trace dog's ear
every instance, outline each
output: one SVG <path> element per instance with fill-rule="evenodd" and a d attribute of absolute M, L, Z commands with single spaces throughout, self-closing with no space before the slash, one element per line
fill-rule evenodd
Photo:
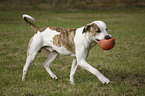
<path fill-rule="evenodd" d="M 90 29 L 92 25 L 92 23 L 88 24 L 84 27 L 82 34 L 83 33 L 85 33 L 90 30 Z"/>

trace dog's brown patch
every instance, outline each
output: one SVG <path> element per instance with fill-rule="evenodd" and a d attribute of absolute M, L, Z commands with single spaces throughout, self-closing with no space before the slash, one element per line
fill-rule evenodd
<path fill-rule="evenodd" d="M 64 28 L 60 27 L 48 27 L 52 30 L 57 30 L 55 31 L 60 32 L 60 34 L 53 37 L 53 44 L 59 47 L 63 46 L 64 47 L 69 51 L 75 53 L 75 51 L 74 38 L 76 29 L 73 28 L 69 29 Z"/>
<path fill-rule="evenodd" d="M 93 23 L 90 28 L 89 30 L 91 38 L 93 36 L 99 35 L 98 34 L 99 30 L 100 31 L 99 27 L 95 24 Z"/>

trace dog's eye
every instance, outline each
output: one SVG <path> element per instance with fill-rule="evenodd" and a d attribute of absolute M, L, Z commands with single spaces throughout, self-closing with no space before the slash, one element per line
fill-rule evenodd
<path fill-rule="evenodd" d="M 108 28 L 105 29 L 108 31 Z"/>

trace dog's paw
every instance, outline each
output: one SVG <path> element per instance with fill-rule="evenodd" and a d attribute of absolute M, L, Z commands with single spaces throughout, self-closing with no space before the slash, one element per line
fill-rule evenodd
<path fill-rule="evenodd" d="M 74 82 L 70 81 L 71 86 L 72 85 L 75 85 L 75 82 L 73 81 Z"/>
<path fill-rule="evenodd" d="M 49 74 L 51 77 L 51 78 L 55 79 L 59 79 L 58 78 L 51 70 L 47 70 Z"/>
<path fill-rule="evenodd" d="M 70 78 L 70 83 L 71 85 L 75 85 L 75 82 L 73 78 Z"/>
<path fill-rule="evenodd" d="M 56 75 L 54 74 L 50 74 L 51 78 L 56 79 L 58 79 Z"/>
<path fill-rule="evenodd" d="M 106 78 L 103 78 L 101 82 L 104 84 L 109 84 L 110 82 L 110 80 Z"/>
<path fill-rule="evenodd" d="M 107 78 L 103 76 L 100 76 L 102 77 L 98 79 L 104 84 L 109 84 L 110 80 Z"/>
<path fill-rule="evenodd" d="M 54 79 L 58 79 L 58 77 L 57 76 L 53 74 L 53 75 L 50 76 Z"/>
<path fill-rule="evenodd" d="M 22 81 L 25 81 L 26 80 L 23 76 L 22 79 Z"/>

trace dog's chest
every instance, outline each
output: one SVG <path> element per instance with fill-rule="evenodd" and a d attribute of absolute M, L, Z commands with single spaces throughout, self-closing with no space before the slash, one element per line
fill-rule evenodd
<path fill-rule="evenodd" d="M 72 28 L 73 29 L 68 29 L 60 27 L 48 27 L 52 30 L 56 30 L 56 31 L 61 33 L 59 34 L 54 36 L 53 39 L 53 43 L 54 45 L 59 47 L 63 46 L 64 47 L 69 51 L 73 53 L 75 53 L 75 51 L 74 38 L 76 29 Z"/>

